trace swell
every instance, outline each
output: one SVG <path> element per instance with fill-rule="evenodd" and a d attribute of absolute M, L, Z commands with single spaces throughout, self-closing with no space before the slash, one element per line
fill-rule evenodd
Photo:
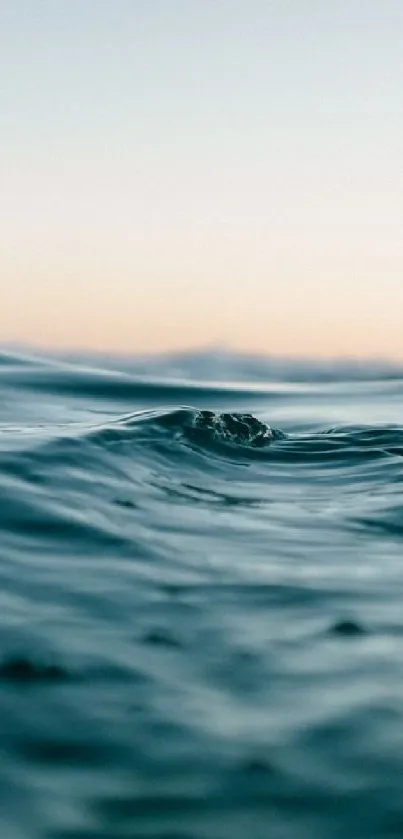
<path fill-rule="evenodd" d="M 233 398 L 238 402 L 250 399 L 251 396 L 269 398 L 271 394 L 284 396 L 288 393 L 281 388 L 268 388 L 222 384 L 216 383 L 156 380 L 144 379 L 120 372 L 102 372 L 94 370 L 78 370 L 39 368 L 27 370 L 14 367 L 11 370 L 2 370 L 3 384 L 9 388 L 58 396 L 70 396 L 84 400 L 98 399 L 134 403 L 140 400 L 149 404 L 184 404 L 201 399 L 207 401 L 216 399 Z"/>
<path fill-rule="evenodd" d="M 303 381 L 290 380 L 281 382 L 270 377 L 250 382 L 241 379 L 237 381 L 234 375 L 224 381 L 217 380 L 217 371 L 212 364 L 209 369 L 211 374 L 210 381 L 205 376 L 175 379 L 167 375 L 161 367 L 154 377 L 138 371 L 134 365 L 132 369 L 116 369 L 85 366 L 83 361 L 79 364 L 54 358 L 39 357 L 3 352 L 0 356 L 1 382 L 5 404 L 12 399 L 24 400 L 32 402 L 32 397 L 53 397 L 55 401 L 68 399 L 73 404 L 92 408 L 97 403 L 118 403 L 124 411 L 126 405 L 134 408 L 191 404 L 208 408 L 228 405 L 232 408 L 248 404 L 273 403 L 279 405 L 293 403 L 296 407 L 300 404 L 314 403 L 327 397 L 334 402 L 355 399 L 358 391 L 361 398 L 384 398 L 386 388 L 390 399 L 400 398 L 403 391 L 402 380 L 382 379 L 369 383 L 363 379 L 359 382 L 337 380 L 319 384 L 314 376 Z"/>
<path fill-rule="evenodd" d="M 286 381 L 295 383 L 344 383 L 348 382 L 369 383 L 403 381 L 403 368 L 395 363 L 373 359 L 364 361 L 335 359 L 323 360 L 304 358 L 259 356 L 218 349 L 174 353 L 122 356 L 118 354 L 104 355 L 98 352 L 51 352 L 43 350 L 32 350 L 24 345 L 6 344 L 0 350 L 0 367 L 18 365 L 59 367 L 80 370 L 117 371 L 166 379 L 179 377 L 184 380 L 205 381 L 217 380 L 221 381 L 265 384 L 269 381 L 280 383 Z"/>
<path fill-rule="evenodd" d="M 36 358 L 19 353 L 2 351 L 0 349 L 0 368 L 2 369 L 2 373 L 6 371 L 7 368 L 24 367 L 31 367 L 39 364 L 45 366 L 49 365 L 49 359 L 44 359 Z"/>
<path fill-rule="evenodd" d="M 271 426 L 249 413 L 222 413 L 191 407 L 157 408 L 120 415 L 98 424 L 76 423 L 26 430 L 24 434 L 15 429 L 4 429 L 0 434 L 3 452 L 2 465 L 6 466 L 5 454 L 20 451 L 30 452 L 56 459 L 62 457 L 77 458 L 80 451 L 92 466 L 105 452 L 116 458 L 121 454 L 134 460 L 142 456 L 151 460 L 163 450 L 165 458 L 177 467 L 181 459 L 196 453 L 203 455 L 207 461 L 212 455 L 232 460 L 240 458 L 244 461 L 258 460 L 277 463 L 338 466 L 342 465 L 353 466 L 363 462 L 394 458 L 400 463 L 403 453 L 403 428 L 396 426 L 340 426 L 311 433 L 285 433 L 282 429 Z"/>
<path fill-rule="evenodd" d="M 350 451 L 374 454 L 395 454 L 403 457 L 403 428 L 396 426 L 377 427 L 367 426 L 340 426 L 311 433 L 286 433 L 280 428 L 272 427 L 252 414 L 239 412 L 223 413 L 192 407 L 179 407 L 172 409 L 157 409 L 137 412 L 119 417 L 100 426 L 87 429 L 85 434 L 94 441 L 107 444 L 108 441 L 128 440 L 128 438 L 145 440 L 148 434 L 151 441 L 156 439 L 156 434 L 169 435 L 172 441 L 187 440 L 203 447 L 213 442 L 220 442 L 233 448 L 258 449 L 262 455 L 271 456 L 273 452 L 286 451 L 329 454 Z"/>

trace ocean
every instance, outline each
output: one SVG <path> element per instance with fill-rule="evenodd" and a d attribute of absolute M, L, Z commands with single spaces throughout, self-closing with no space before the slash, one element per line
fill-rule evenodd
<path fill-rule="evenodd" d="M 403 830 L 403 371 L 380 364 L 270 362 L 217 351 L 154 359 L 46 356 L 5 348 L 0 357 L 0 837 L 10 839 L 401 839 Z"/>

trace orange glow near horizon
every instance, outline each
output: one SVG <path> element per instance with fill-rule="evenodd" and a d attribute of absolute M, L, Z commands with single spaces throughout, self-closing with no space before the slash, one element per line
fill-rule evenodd
<path fill-rule="evenodd" d="M 3 106 L 0 275 L 0 340 L 42 347 L 136 354 L 212 346 L 273 355 L 402 359 L 403 251 L 401 244 L 401 110 L 399 98 L 401 3 L 395 0 L 365 3 L 365 28 L 357 4 L 274 4 L 253 0 L 250 6 L 207 3 L 153 10 L 153 4 L 81 4 L 72 0 L 68 10 L 46 1 L 40 11 L 27 9 L 24 23 L 30 39 L 22 39 L 21 16 L 10 6 L 0 29 L 0 53 L 8 83 Z"/>

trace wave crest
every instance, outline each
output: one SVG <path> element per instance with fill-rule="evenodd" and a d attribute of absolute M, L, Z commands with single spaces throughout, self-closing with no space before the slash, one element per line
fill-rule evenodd
<path fill-rule="evenodd" d="M 211 442 L 217 442 L 246 447 L 263 448 L 267 446 L 275 440 L 284 438 L 284 433 L 277 429 L 272 428 L 251 414 L 243 413 L 219 413 L 209 410 L 182 409 L 165 415 L 159 420 L 165 427 L 174 425 L 188 437 L 202 445 Z"/>

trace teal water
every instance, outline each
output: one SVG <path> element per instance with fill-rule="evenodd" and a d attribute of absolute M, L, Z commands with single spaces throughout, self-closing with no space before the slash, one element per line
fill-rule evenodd
<path fill-rule="evenodd" d="M 291 367 L 272 370 L 238 358 L 190 357 L 158 363 L 92 359 L 57 360 L 3 352 L 0 361 L 0 833 L 8 839 L 334 839 L 401 839 L 403 828 L 403 380 L 397 370 Z"/>

